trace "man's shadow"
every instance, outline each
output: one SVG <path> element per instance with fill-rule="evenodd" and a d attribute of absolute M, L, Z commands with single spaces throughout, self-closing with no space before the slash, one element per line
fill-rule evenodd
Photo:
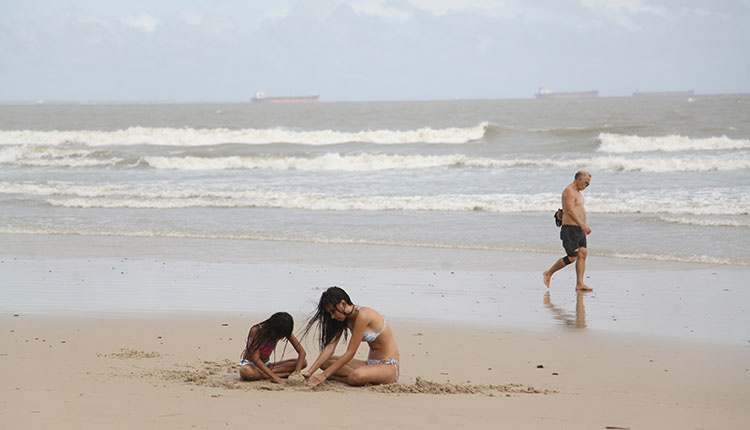
<path fill-rule="evenodd" d="M 564 326 L 579 328 L 583 328 L 587 327 L 584 303 L 584 296 L 591 292 L 577 291 L 576 306 L 575 312 L 574 314 L 567 311 L 552 304 L 549 290 L 544 295 L 544 307 L 550 310 L 553 314 L 554 318 L 561 322 Z"/>

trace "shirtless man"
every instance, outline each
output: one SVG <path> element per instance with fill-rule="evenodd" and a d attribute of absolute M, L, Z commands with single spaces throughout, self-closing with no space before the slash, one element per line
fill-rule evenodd
<path fill-rule="evenodd" d="M 543 273 L 543 281 L 549 289 L 552 275 L 557 271 L 571 263 L 575 262 L 577 280 L 576 291 L 592 291 L 593 289 L 584 283 L 584 276 L 587 253 L 587 246 L 586 237 L 591 231 L 586 222 L 586 216 L 583 197 L 581 191 L 590 186 L 591 174 L 586 171 L 582 170 L 575 174 L 574 181 L 565 188 L 562 195 L 563 216 L 560 237 L 567 255 L 554 263 L 552 267 Z"/>

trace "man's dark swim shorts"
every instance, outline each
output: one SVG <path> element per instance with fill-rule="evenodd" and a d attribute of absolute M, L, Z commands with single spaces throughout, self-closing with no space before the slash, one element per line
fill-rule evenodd
<path fill-rule="evenodd" d="M 576 256 L 576 250 L 580 247 L 587 248 L 586 234 L 583 231 L 580 226 L 564 225 L 561 228 L 560 237 L 567 255 L 567 256 L 572 257 Z"/>

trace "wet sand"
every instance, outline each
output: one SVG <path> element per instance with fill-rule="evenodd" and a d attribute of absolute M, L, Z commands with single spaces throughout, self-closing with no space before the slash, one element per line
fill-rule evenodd
<path fill-rule="evenodd" d="M 0 252 L 3 301 L 0 308 L 0 420 L 3 428 L 74 428 L 102 426 L 113 428 L 237 428 L 249 425 L 360 428 L 657 428 L 743 428 L 750 418 L 745 407 L 750 399 L 750 326 L 746 312 L 748 268 L 589 258 L 590 283 L 597 291 L 579 296 L 572 288 L 573 270 L 554 276 L 550 291 L 541 284 L 541 271 L 555 260 L 552 255 L 500 253 L 466 250 L 422 249 L 312 244 L 69 237 L 4 236 Z M 249 325 L 280 309 L 294 314 L 298 330 L 323 288 L 331 284 L 345 287 L 357 302 L 384 312 L 396 335 L 402 359 L 400 383 L 392 386 L 353 388 L 332 381 L 319 388 L 239 381 L 236 366 Z M 307 342 L 308 355 L 314 358 L 318 351 Z"/>

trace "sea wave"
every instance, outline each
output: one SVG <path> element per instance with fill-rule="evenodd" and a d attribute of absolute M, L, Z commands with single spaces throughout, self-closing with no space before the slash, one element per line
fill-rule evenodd
<path fill-rule="evenodd" d="M 671 158 L 631 158 L 611 156 L 569 159 L 530 158 L 500 159 L 481 157 L 469 157 L 461 154 L 441 155 L 404 155 L 363 153 L 352 154 L 328 153 L 310 158 L 292 156 L 288 157 L 242 156 L 220 157 L 170 157 L 156 156 L 144 158 L 145 163 L 156 169 L 191 170 L 260 169 L 318 171 L 373 171 L 399 169 L 401 170 L 435 168 L 485 168 L 492 169 L 515 168 L 552 168 L 575 169 L 585 166 L 598 171 L 649 172 L 692 172 L 750 170 L 750 159 L 725 159 L 713 157 Z"/>
<path fill-rule="evenodd" d="M 159 209 L 201 207 L 246 208 L 252 207 L 343 211 L 351 210 L 368 211 L 483 211 L 503 213 L 548 211 L 556 209 L 559 204 L 559 194 L 555 192 L 528 194 L 519 193 L 408 195 L 382 195 L 276 190 L 230 185 L 210 185 L 191 183 L 165 187 L 159 183 L 106 183 L 87 185 L 61 181 L 34 182 L 30 181 L 13 182 L 1 181 L 0 195 L 9 195 L 16 199 L 38 200 L 39 198 L 52 197 L 47 203 L 56 206 L 87 208 L 148 208 Z M 673 190 L 587 193 L 587 211 L 592 213 L 690 215 L 725 215 L 734 216 L 750 214 L 750 198 L 737 190 L 711 188 L 698 190 Z"/>
<path fill-rule="evenodd" d="M 12 195 L 17 199 L 43 199 L 45 203 L 53 206 L 75 208 L 136 208 L 140 209 L 213 208 L 272 208 L 333 211 L 483 211 L 499 213 L 540 212 L 553 211 L 559 206 L 559 195 L 555 193 L 517 194 L 467 194 L 411 195 L 407 196 L 331 194 L 320 192 L 306 192 L 221 188 L 187 185 L 183 188 L 167 188 L 157 185 L 132 185 L 116 184 L 82 185 L 63 183 L 30 183 L 0 182 L 0 194 Z M 673 190 L 660 193 L 636 192 L 614 193 L 589 193 L 586 210 L 590 213 L 692 215 L 733 216 L 750 215 L 750 201 L 729 191 L 724 196 L 721 190 L 713 189 L 709 191 L 678 192 Z"/>
<path fill-rule="evenodd" d="M 152 168 L 174 170 L 209 170 L 242 169 L 295 170 L 310 171 L 373 171 L 399 169 L 403 170 L 458 166 L 472 164 L 481 165 L 481 160 L 473 164 L 468 157 L 461 155 L 429 156 L 413 155 L 397 155 L 364 153 L 351 155 L 336 153 L 328 153 L 311 157 L 288 156 L 284 157 L 253 156 L 201 157 L 190 156 L 184 157 L 168 157 L 158 156 L 144 157 L 144 161 Z"/>
<path fill-rule="evenodd" d="M 73 198 L 69 197 L 47 199 L 46 203 L 52 206 L 72 208 L 172 209 L 191 208 L 271 208 L 322 211 L 445 211 L 449 212 L 482 211 L 497 213 L 527 213 L 553 211 L 558 207 L 557 198 L 520 196 L 495 197 L 481 196 L 398 196 L 342 197 L 318 194 L 290 193 L 264 193 L 242 192 L 238 193 L 225 193 L 233 197 L 216 195 L 212 196 L 208 192 L 201 196 L 187 197 L 171 197 L 167 196 L 127 198 Z M 586 210 L 590 213 L 621 214 L 638 214 L 651 213 L 656 214 L 737 215 L 750 215 L 750 208 L 746 205 L 719 203 L 712 204 L 668 201 L 635 202 L 624 200 L 612 200 L 607 202 L 592 203 Z"/>
<path fill-rule="evenodd" d="M 123 161 L 123 159 L 104 154 L 100 151 L 84 149 L 63 148 L 46 146 L 12 145 L 13 146 L 0 147 L 0 164 L 6 164 L 18 166 L 41 167 L 82 168 L 91 167 L 113 166 Z"/>
<path fill-rule="evenodd" d="M 525 196 L 493 198 L 485 196 L 336 196 L 313 193 L 258 192 L 243 191 L 234 193 L 222 192 L 205 192 L 198 196 L 171 197 L 169 192 L 155 192 L 143 194 L 159 195 L 158 197 L 116 198 L 78 198 L 72 197 L 47 199 L 46 203 L 52 206 L 74 208 L 177 209 L 184 208 L 269 208 L 323 211 L 484 211 L 503 213 L 538 211 L 542 207 L 550 212 L 556 204 L 539 202 Z"/>
<path fill-rule="evenodd" d="M 224 128 L 207 129 L 131 127 L 123 130 L 107 131 L 85 130 L 61 131 L 34 131 L 30 130 L 10 131 L 0 131 L 0 145 L 48 145 L 52 146 L 71 144 L 90 146 L 152 145 L 169 146 L 207 146 L 225 144 L 262 144 L 285 143 L 307 145 L 328 145 L 348 143 L 401 144 L 421 143 L 442 144 L 461 144 L 480 139 L 484 136 L 488 126 L 487 121 L 472 127 L 454 127 L 435 129 L 428 127 L 411 130 L 364 130 L 352 132 L 333 130 L 318 130 L 304 131 L 281 128 L 259 129 L 241 129 L 235 130 Z"/>
<path fill-rule="evenodd" d="M 691 138 L 678 135 L 658 136 L 648 136 L 626 135 L 606 133 L 600 133 L 598 137 L 600 144 L 598 152 L 623 154 L 641 152 L 670 152 L 693 151 L 714 151 L 744 149 L 750 149 L 750 139 L 732 139 L 726 136 L 703 138 Z"/>
<path fill-rule="evenodd" d="M 348 153 L 330 152 L 305 156 L 293 155 L 248 155 L 214 156 L 196 155 L 166 156 L 158 155 L 142 157 L 121 152 L 48 146 L 21 145 L 0 148 L 0 164 L 27 167 L 84 168 L 117 166 L 121 168 L 147 167 L 159 170 L 225 170 L 248 169 L 316 171 L 347 171 L 356 172 L 442 168 L 474 168 L 495 169 L 518 168 L 546 168 L 577 169 L 583 166 L 599 171 L 648 172 L 693 172 L 750 170 L 750 158 L 707 156 L 677 157 L 648 157 L 602 156 L 567 159 L 539 158 L 516 158 L 506 159 L 482 157 L 472 157 L 461 154 L 431 155 L 411 155 L 372 153 Z"/>

